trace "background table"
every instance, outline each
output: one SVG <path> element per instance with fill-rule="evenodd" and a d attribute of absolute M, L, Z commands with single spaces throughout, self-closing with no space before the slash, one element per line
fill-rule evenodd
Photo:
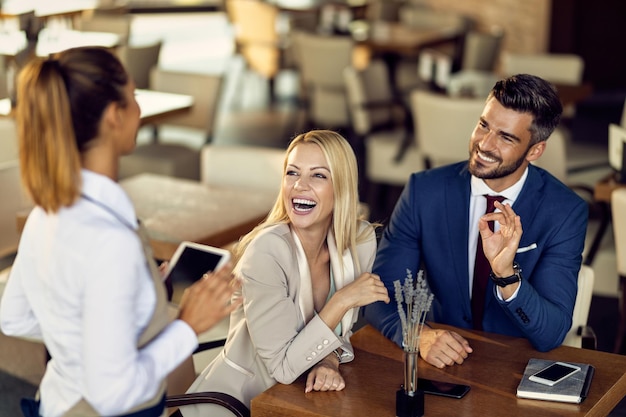
<path fill-rule="evenodd" d="M 521 416 L 606 416 L 626 394 L 626 357 L 603 352 L 562 346 L 549 352 L 539 352 L 533 349 L 527 340 L 482 332 L 459 330 L 449 326 L 435 325 L 442 328 L 453 329 L 469 340 L 474 352 L 463 365 L 439 369 L 427 364 L 420 358 L 419 377 L 442 381 L 470 385 L 471 389 L 461 400 L 429 395 L 425 395 L 425 416 Z M 355 361 L 341 365 L 347 388 L 339 392 L 316 392 L 304 394 L 305 376 L 290 385 L 277 384 L 252 400 L 251 409 L 253 417 L 312 416 L 365 416 L 390 417 L 395 416 L 395 393 L 403 382 L 403 351 L 369 325 L 353 334 L 352 341 L 355 351 Z M 528 360 L 532 357 L 593 364 L 596 370 L 588 397 L 582 404 L 571 404 L 536 400 L 518 399 L 515 394 Z"/>
<path fill-rule="evenodd" d="M 147 229 L 156 259 L 169 260 L 181 241 L 185 240 L 220 247 L 237 240 L 264 219 L 273 205 L 276 197 L 275 193 L 269 193 L 248 188 L 222 187 L 209 186 L 196 181 L 182 179 L 152 174 L 143 174 L 120 181 L 121 185 L 128 194 L 134 205 L 138 216 Z"/>

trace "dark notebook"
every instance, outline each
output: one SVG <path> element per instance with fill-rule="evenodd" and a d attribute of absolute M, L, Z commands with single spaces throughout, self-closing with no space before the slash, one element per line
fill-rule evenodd
<path fill-rule="evenodd" d="M 581 370 L 552 386 L 545 385 L 537 382 L 531 381 L 529 377 L 539 371 L 556 362 L 552 360 L 546 360 L 533 358 L 529 360 L 517 389 L 517 397 L 522 398 L 575 403 L 580 403 L 586 398 L 593 376 L 595 370 L 593 366 L 586 364 L 567 362 L 573 365 L 579 366 Z"/>

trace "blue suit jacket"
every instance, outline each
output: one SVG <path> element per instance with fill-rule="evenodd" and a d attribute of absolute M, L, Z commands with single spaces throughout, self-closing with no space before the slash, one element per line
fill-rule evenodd
<path fill-rule="evenodd" d="M 415 275 L 420 268 L 425 270 L 430 288 L 435 296 L 429 319 L 463 328 L 472 328 L 468 264 L 468 248 L 470 177 L 467 161 L 431 170 L 416 173 L 411 176 L 396 206 L 380 243 L 373 270 L 380 275 L 390 293 L 391 303 L 378 302 L 363 308 L 366 320 L 399 345 L 402 341 L 401 328 L 394 299 L 393 280 L 404 280 L 408 268 Z M 530 165 L 526 181 L 513 207 L 521 218 L 523 233 L 515 259 L 521 265 L 523 280 L 517 297 L 509 303 L 497 299 L 493 283 L 489 282 L 485 304 L 483 327 L 485 331 L 527 338 L 537 350 L 547 351 L 560 345 L 571 326 L 571 319 L 577 291 L 577 275 L 581 264 L 588 214 L 586 203 L 571 190 L 543 169 Z"/>

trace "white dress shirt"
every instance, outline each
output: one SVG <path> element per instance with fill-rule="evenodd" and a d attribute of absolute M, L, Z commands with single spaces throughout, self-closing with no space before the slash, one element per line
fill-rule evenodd
<path fill-rule="evenodd" d="M 481 217 L 485 214 L 487 206 L 485 195 L 500 195 L 506 199 L 501 203 L 512 206 L 520 193 L 528 174 L 528 169 L 527 167 L 521 178 L 514 184 L 501 192 L 496 192 L 490 189 L 483 180 L 474 176 L 471 177 L 471 190 L 469 220 L 468 251 L 468 264 L 470 281 L 469 285 L 470 295 L 470 299 L 472 289 L 475 259 L 479 232 L 478 224 Z M 519 286 L 516 292 L 505 301 L 510 301 L 514 299 L 519 291 Z M 494 223 L 494 231 L 499 230 L 499 224 L 496 220 Z M 501 288 L 496 289 L 498 297 L 502 300 Z M 500 212 L 497 208 L 494 212 Z"/>
<path fill-rule="evenodd" d="M 83 170 L 82 175 L 84 198 L 56 213 L 47 213 L 38 206 L 29 216 L 23 232 L 18 251 L 0 306 L 0 326 L 4 334 L 42 339 L 52 358 L 49 362 L 40 387 L 42 417 L 59 417 L 82 398 L 103 415 L 121 414 L 156 395 L 160 382 L 197 348 L 197 336 L 187 324 L 179 320 L 173 322 L 143 348 L 137 349 L 137 341 L 150 320 L 156 304 L 155 289 L 138 235 L 135 212 L 131 202 L 118 184 L 104 176 Z"/>

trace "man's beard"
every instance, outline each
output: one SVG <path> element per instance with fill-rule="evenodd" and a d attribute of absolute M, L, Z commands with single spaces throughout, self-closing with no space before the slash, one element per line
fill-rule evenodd
<path fill-rule="evenodd" d="M 505 177 L 515 172 L 523 163 L 527 155 L 530 148 L 517 160 L 510 164 L 506 165 L 499 165 L 490 171 L 486 171 L 485 169 L 481 169 L 479 157 L 475 155 L 479 146 L 475 145 L 470 153 L 469 172 L 478 178 L 485 179 L 496 179 Z M 490 158 L 496 160 L 496 162 L 501 163 L 501 159 L 490 153 L 480 151 L 481 153 Z"/>

